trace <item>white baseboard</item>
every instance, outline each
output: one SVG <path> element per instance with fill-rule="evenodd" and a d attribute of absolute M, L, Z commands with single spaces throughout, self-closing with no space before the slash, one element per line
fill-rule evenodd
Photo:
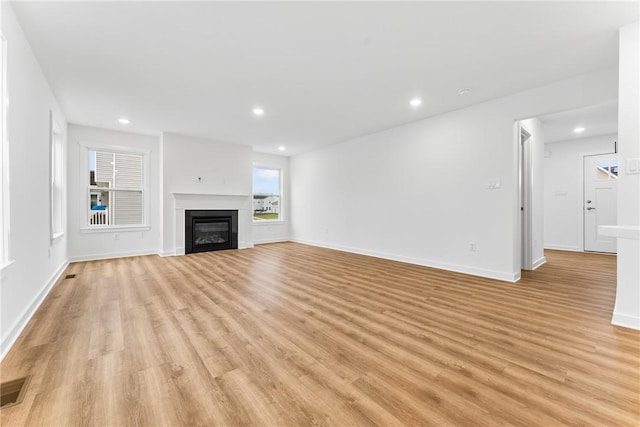
<path fill-rule="evenodd" d="M 69 257 L 69 262 L 91 261 L 109 259 L 128 257 L 137 256 L 156 255 L 158 254 L 157 250 L 142 250 L 138 251 L 132 251 L 116 252 L 97 254 L 74 256 Z"/>
<path fill-rule="evenodd" d="M 2 361 L 16 341 L 24 329 L 61 276 L 69 264 L 69 260 L 66 260 L 53 274 L 42 289 L 25 310 L 18 320 L 13 325 L 6 336 L 2 338 L 2 342 L 0 344 L 0 361 Z"/>
<path fill-rule="evenodd" d="M 640 330 L 640 318 L 626 315 L 614 312 L 611 323 L 614 325 L 633 329 Z"/>
<path fill-rule="evenodd" d="M 554 250 L 565 251 L 579 252 L 583 252 L 583 248 L 582 247 L 570 246 L 561 245 L 549 244 L 544 244 L 544 249 Z"/>
<path fill-rule="evenodd" d="M 395 254 L 384 253 L 380 252 L 323 243 L 294 238 L 289 240 L 292 241 L 309 245 L 375 257 L 385 259 L 413 264 L 466 274 L 510 282 L 517 282 L 520 278 L 520 272 L 509 273 L 453 264 L 444 263 L 437 261 L 395 255 Z"/>
<path fill-rule="evenodd" d="M 270 238 L 272 239 L 266 238 L 268 239 L 264 239 L 254 240 L 254 245 L 266 244 L 273 243 L 278 243 L 291 241 L 291 239 L 287 238 Z"/>
<path fill-rule="evenodd" d="M 542 256 L 544 257 L 542 257 L 534 262 L 532 266 L 532 270 L 535 270 L 541 266 L 546 263 L 546 257 Z"/>

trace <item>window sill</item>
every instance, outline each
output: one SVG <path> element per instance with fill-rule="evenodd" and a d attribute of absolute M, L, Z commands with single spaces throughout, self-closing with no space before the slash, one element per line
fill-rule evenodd
<path fill-rule="evenodd" d="M 15 262 L 15 260 L 11 260 L 6 262 L 5 263 L 0 265 L 0 274 L 10 266 L 14 264 Z"/>
<path fill-rule="evenodd" d="M 133 232 L 136 231 L 146 231 L 150 230 L 150 225 L 137 225 L 135 226 L 120 226 L 98 227 L 84 227 L 80 228 L 80 233 L 86 234 L 101 233 L 128 232 L 129 231 Z"/>
<path fill-rule="evenodd" d="M 274 225 L 284 225 L 287 223 L 283 220 L 255 220 L 251 223 L 254 225 L 261 225 L 265 226 Z"/>

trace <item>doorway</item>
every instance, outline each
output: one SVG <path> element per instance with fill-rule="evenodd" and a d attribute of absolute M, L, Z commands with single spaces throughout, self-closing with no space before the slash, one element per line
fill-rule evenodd
<path fill-rule="evenodd" d="M 544 137 L 543 168 L 543 185 L 544 249 L 581 252 L 587 251 L 612 253 L 616 250 L 611 247 L 612 240 L 605 241 L 596 234 L 598 225 L 616 224 L 616 213 L 609 208 L 617 209 L 614 201 L 606 202 L 605 196 L 611 199 L 616 190 L 606 189 L 616 186 L 617 166 L 616 160 L 618 121 L 618 105 L 616 100 L 582 108 L 540 115 Z M 597 162 L 603 162 L 601 171 L 597 167 Z"/>
<path fill-rule="evenodd" d="M 526 270 L 531 270 L 533 263 L 531 257 L 532 251 L 531 244 L 532 240 L 531 207 L 531 142 L 532 144 L 531 134 L 519 123 L 519 175 L 519 188 L 521 235 L 521 269 Z"/>
<path fill-rule="evenodd" d="M 617 238 L 598 235 L 598 226 L 603 225 L 617 225 L 617 197 L 618 159 L 617 154 L 601 154 L 584 156 L 584 232 L 584 250 L 591 252 L 616 253 Z"/>

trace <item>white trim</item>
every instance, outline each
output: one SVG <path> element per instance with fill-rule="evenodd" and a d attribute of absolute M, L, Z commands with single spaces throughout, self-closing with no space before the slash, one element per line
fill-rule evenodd
<path fill-rule="evenodd" d="M 268 238 L 264 239 L 254 240 L 253 243 L 255 245 L 267 244 L 271 243 L 275 243 L 288 242 L 292 240 L 289 238 Z"/>
<path fill-rule="evenodd" d="M 110 259 L 130 257 L 138 256 L 159 255 L 156 250 L 149 249 L 147 250 L 140 250 L 132 251 L 116 252 L 97 254 L 74 256 L 70 257 L 69 260 L 71 262 L 75 262 L 92 261 Z"/>
<path fill-rule="evenodd" d="M 142 231 L 150 229 L 150 159 L 151 149 L 140 148 L 136 148 L 96 142 L 78 141 L 80 158 L 80 173 L 82 178 L 78 180 L 79 187 L 78 192 L 83 196 L 79 198 L 80 206 L 77 207 L 81 213 L 80 218 L 80 232 L 85 233 L 90 232 L 86 230 L 108 229 L 112 232 L 129 230 L 134 231 Z M 89 224 L 89 219 L 86 214 L 87 207 L 90 207 L 90 183 L 85 181 L 89 176 L 89 150 L 99 151 L 101 150 L 116 153 L 141 155 L 143 158 L 143 184 L 141 190 L 133 190 L 142 192 L 143 202 L 143 223 L 133 225 L 129 227 L 122 225 L 105 226 L 97 228 Z M 118 189 L 111 188 L 106 191 L 112 191 Z M 134 227 L 139 227 L 139 230 L 134 230 Z"/>
<path fill-rule="evenodd" d="M 285 210 L 284 208 L 285 204 L 284 200 L 285 196 L 284 191 L 284 174 L 282 166 L 259 162 L 252 162 L 252 178 L 254 168 L 277 170 L 279 178 L 279 203 L 278 220 L 253 220 L 253 197 L 255 193 L 253 187 L 253 177 L 252 180 L 251 209 L 251 218 L 253 224 L 262 223 L 272 224 L 285 222 L 287 219 L 284 214 Z"/>
<path fill-rule="evenodd" d="M 55 243 L 57 241 L 62 237 L 63 237 L 65 233 L 63 232 L 59 232 L 53 234 L 50 239 L 51 243 Z"/>
<path fill-rule="evenodd" d="M 513 254 L 512 267 L 515 272 L 519 272 L 517 276 L 521 275 L 523 252 L 522 219 L 523 213 L 521 209 L 523 205 L 522 196 L 522 176 L 523 172 L 522 157 L 521 128 L 520 123 L 517 119 L 513 124 L 512 129 L 513 135 L 513 139 L 515 146 L 513 150 L 513 168 L 512 170 L 513 184 L 512 190 L 516 196 L 515 200 L 513 222 Z"/>
<path fill-rule="evenodd" d="M 0 279 L 3 277 L 2 274 L 3 271 L 15 263 L 15 260 L 10 260 L 0 265 Z"/>
<path fill-rule="evenodd" d="M 579 252 L 583 252 L 583 251 L 582 247 L 576 246 L 557 245 L 553 244 L 545 244 L 543 249 L 555 250 L 564 251 Z"/>
<path fill-rule="evenodd" d="M 580 249 L 582 251 L 586 251 L 585 246 L 585 225 L 584 216 L 585 212 L 584 209 L 585 201 L 584 192 L 585 188 L 584 171 L 584 167 L 585 157 L 597 156 L 607 154 L 615 154 L 615 152 L 590 151 L 583 153 L 578 153 L 576 157 L 578 164 L 578 176 L 576 177 L 578 181 L 577 202 L 575 209 L 578 225 Z M 618 134 L 610 134 L 614 136 Z"/>
<path fill-rule="evenodd" d="M 66 221 L 65 213 L 66 199 L 65 161 L 66 157 L 66 152 L 64 140 L 64 131 L 55 116 L 53 110 L 49 110 L 50 137 L 49 146 L 49 184 L 50 236 L 51 242 L 64 233 Z M 58 192 L 56 187 L 61 188 Z"/>
<path fill-rule="evenodd" d="M 598 228 L 598 233 L 604 236 L 608 236 L 626 239 L 636 240 L 640 240 L 640 226 L 636 225 L 600 225 Z"/>
<path fill-rule="evenodd" d="M 509 273 L 490 270 L 479 268 L 446 263 L 430 260 L 411 257 L 400 256 L 393 254 L 348 247 L 339 245 L 334 245 L 318 242 L 293 238 L 289 241 L 325 248 L 369 256 L 412 264 L 444 270 L 509 282 L 517 282 L 520 278 L 520 271 Z"/>
<path fill-rule="evenodd" d="M 613 325 L 638 330 L 640 330 L 640 318 L 626 315 L 614 312 L 612 318 L 611 322 Z"/>
<path fill-rule="evenodd" d="M 80 228 L 80 233 L 84 234 L 101 233 L 131 232 L 140 231 L 147 231 L 151 229 L 151 225 L 138 225 L 126 226 L 102 226 L 84 227 Z"/>
<path fill-rule="evenodd" d="M 252 220 L 252 225 L 256 226 L 265 226 L 282 225 L 282 226 L 286 225 L 286 221 L 282 220 Z"/>
<path fill-rule="evenodd" d="M 7 74 L 8 46 L 5 36 L 0 32 L 0 96 L 0 264 L 7 264 L 3 268 L 9 264 L 10 256 L 10 183 L 10 167 L 9 158 L 10 154 L 8 132 L 8 110 L 9 100 L 7 80 Z"/>
<path fill-rule="evenodd" d="M 252 196 L 249 194 L 236 194 L 214 193 L 209 193 L 187 192 L 171 192 L 172 195 L 177 198 L 191 198 L 194 196 L 200 196 L 209 197 L 213 196 L 218 197 L 233 197 L 246 198 Z"/>
<path fill-rule="evenodd" d="M 533 253 L 533 179 L 532 170 L 533 134 L 523 126 L 522 121 L 517 121 L 518 133 L 518 152 L 519 172 L 518 179 L 520 184 L 518 195 L 519 205 L 518 209 L 521 213 L 520 225 L 517 232 L 520 233 L 521 255 L 520 268 L 526 270 L 534 270 Z"/>
<path fill-rule="evenodd" d="M 543 256 L 537 260 L 533 262 L 532 269 L 533 270 L 535 270 L 541 266 L 546 263 L 546 257 Z"/>
<path fill-rule="evenodd" d="M 48 295 L 53 287 L 59 280 L 70 263 L 67 259 L 56 271 L 27 308 L 10 329 L 6 336 L 2 338 L 2 341 L 0 345 L 0 361 L 2 361 L 21 334 L 42 303 Z"/>

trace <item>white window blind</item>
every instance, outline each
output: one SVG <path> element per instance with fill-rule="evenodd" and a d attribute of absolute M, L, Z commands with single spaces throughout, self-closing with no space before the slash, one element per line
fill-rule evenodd
<path fill-rule="evenodd" d="M 144 224 L 144 155 L 97 150 L 89 152 L 94 161 L 90 160 L 90 167 L 95 162 L 94 179 L 90 186 L 91 199 L 89 225 L 101 226 L 140 225 Z"/>

